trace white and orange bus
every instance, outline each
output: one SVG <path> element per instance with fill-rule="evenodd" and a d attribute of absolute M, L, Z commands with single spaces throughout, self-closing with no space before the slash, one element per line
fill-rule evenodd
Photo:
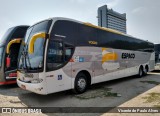
<path fill-rule="evenodd" d="M 114 30 L 109 29 L 96 26 L 89 23 L 86 23 L 65 18 L 51 18 L 37 23 L 29 28 L 25 37 L 25 45 L 23 49 L 19 60 L 18 75 L 17 82 L 20 87 L 27 90 L 40 94 L 48 94 L 66 90 L 73 89 L 77 93 L 82 93 L 86 91 L 89 85 L 119 78 L 126 77 L 133 75 L 137 75 L 140 77 L 147 74 L 147 72 L 154 69 L 155 56 L 154 51 L 154 44 L 150 42 L 138 39 Z"/>

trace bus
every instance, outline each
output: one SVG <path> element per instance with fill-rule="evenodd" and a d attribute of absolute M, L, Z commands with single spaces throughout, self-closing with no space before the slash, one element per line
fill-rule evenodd
<path fill-rule="evenodd" d="M 155 70 L 160 70 L 160 44 L 155 44 Z"/>
<path fill-rule="evenodd" d="M 25 44 L 18 62 L 17 81 L 18 86 L 23 89 L 28 90 L 35 93 L 44 95 L 71 89 L 77 94 L 85 92 L 89 86 L 93 84 L 115 79 L 126 77 L 133 75 L 137 75 L 140 77 L 147 74 L 147 72 L 154 69 L 155 56 L 154 51 L 154 44 L 150 42 L 141 40 L 114 30 L 96 26 L 92 24 L 78 21 L 71 19 L 59 17 L 56 17 L 39 22 L 30 27 L 27 31 L 25 38 Z"/>
<path fill-rule="evenodd" d="M 1 39 L 0 37 L 0 85 L 12 84 L 16 83 L 17 71 L 17 65 L 18 57 L 21 41 L 22 38 L 24 38 L 26 32 L 29 26 L 22 25 L 20 26 L 16 26 L 8 29 L 7 31 Z"/>

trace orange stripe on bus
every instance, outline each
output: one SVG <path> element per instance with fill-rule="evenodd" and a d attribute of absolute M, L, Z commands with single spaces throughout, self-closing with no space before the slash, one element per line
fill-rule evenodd
<path fill-rule="evenodd" d="M 114 61 L 118 59 L 118 55 L 115 53 L 108 53 L 102 56 L 102 63 L 109 61 Z"/>

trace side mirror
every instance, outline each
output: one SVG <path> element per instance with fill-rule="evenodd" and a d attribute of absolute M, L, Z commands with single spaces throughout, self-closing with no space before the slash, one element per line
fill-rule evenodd
<path fill-rule="evenodd" d="M 11 64 L 11 58 L 7 57 L 6 60 L 6 67 L 9 68 Z"/>

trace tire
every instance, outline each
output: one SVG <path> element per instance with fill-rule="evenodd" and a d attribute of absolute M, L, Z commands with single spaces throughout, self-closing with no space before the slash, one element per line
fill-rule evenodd
<path fill-rule="evenodd" d="M 138 77 L 141 78 L 143 75 L 143 68 L 141 66 L 139 69 Z"/>
<path fill-rule="evenodd" d="M 87 90 L 88 86 L 87 79 L 86 75 L 83 73 L 79 73 L 76 77 L 75 81 L 74 88 L 73 92 L 79 94 L 83 93 Z"/>

